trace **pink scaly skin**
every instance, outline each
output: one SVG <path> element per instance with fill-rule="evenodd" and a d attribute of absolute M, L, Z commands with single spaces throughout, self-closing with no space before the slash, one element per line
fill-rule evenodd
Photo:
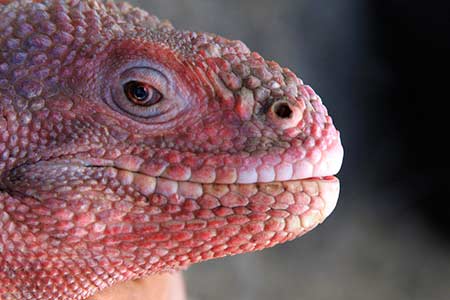
<path fill-rule="evenodd" d="M 339 181 L 333 176 L 340 169 L 343 153 L 339 135 L 319 97 L 289 70 L 252 52 L 242 43 L 211 34 L 175 30 L 170 23 L 129 5 L 98 1 L 22 1 L 0 1 L 0 298 L 4 300 L 17 299 L 85 299 L 118 283 L 172 270 L 179 270 L 200 261 L 262 249 L 293 239 L 307 232 L 323 221 L 335 207 L 339 191 Z"/>

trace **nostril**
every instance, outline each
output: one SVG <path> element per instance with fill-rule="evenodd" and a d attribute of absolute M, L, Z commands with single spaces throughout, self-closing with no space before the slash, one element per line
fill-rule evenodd
<path fill-rule="evenodd" d="M 302 102 L 294 100 L 288 99 L 274 99 L 274 102 L 271 103 L 267 112 L 267 120 L 280 129 L 284 130 L 287 129 L 297 127 L 303 116 L 304 108 Z"/>
<path fill-rule="evenodd" d="M 273 111 L 275 114 L 277 116 L 282 119 L 289 119 L 292 117 L 293 113 L 293 112 L 290 106 L 287 102 L 281 101 L 273 104 Z"/>

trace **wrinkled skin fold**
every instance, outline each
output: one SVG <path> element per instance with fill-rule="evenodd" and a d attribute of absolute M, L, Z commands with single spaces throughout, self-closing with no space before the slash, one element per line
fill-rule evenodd
<path fill-rule="evenodd" d="M 125 3 L 94 1 L 22 1 L 0 1 L 0 299 L 85 299 L 119 283 L 186 267 L 200 261 L 262 249 L 293 239 L 311 230 L 329 216 L 336 204 L 339 192 L 339 182 L 335 175 L 341 167 L 343 152 L 339 134 L 319 96 L 290 70 L 251 51 L 242 43 L 211 34 L 176 30 L 170 23 Z"/>

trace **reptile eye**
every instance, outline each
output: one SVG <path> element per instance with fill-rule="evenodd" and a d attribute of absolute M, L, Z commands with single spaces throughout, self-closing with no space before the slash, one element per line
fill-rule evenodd
<path fill-rule="evenodd" d="M 124 84 L 123 89 L 124 87 L 124 92 L 128 99 L 128 100 L 137 105 L 147 107 L 153 105 L 157 103 L 162 99 L 163 95 L 157 90 L 150 85 L 142 82 L 135 81 L 131 81 Z"/>
<path fill-rule="evenodd" d="M 149 67 L 130 67 L 127 65 L 117 71 L 112 70 L 111 73 L 105 75 L 105 84 L 108 88 L 102 90 L 105 102 L 115 111 L 136 121 L 147 124 L 160 124 L 168 122 L 172 120 L 182 112 L 189 104 L 186 97 L 189 94 L 183 91 L 180 87 L 183 83 L 173 74 L 160 66 L 156 66 L 161 70 Z M 140 60 L 139 63 L 145 63 Z"/>

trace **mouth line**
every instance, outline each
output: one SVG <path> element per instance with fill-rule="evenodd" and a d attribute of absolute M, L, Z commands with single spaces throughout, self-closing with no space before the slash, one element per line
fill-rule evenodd
<path fill-rule="evenodd" d="M 36 166 L 44 164 L 54 167 L 59 167 L 63 168 L 68 167 L 74 167 L 96 169 L 106 169 L 115 170 L 123 175 L 130 173 L 139 176 L 150 177 L 155 179 L 196 184 L 205 185 L 252 185 L 284 183 L 288 182 L 322 180 L 323 181 L 333 181 L 337 180 L 336 174 L 331 173 L 327 175 L 319 176 L 314 176 L 295 178 L 284 180 L 258 181 L 242 183 L 237 181 L 233 182 L 204 181 L 185 179 L 176 179 L 161 175 L 153 175 L 135 169 L 117 166 L 113 160 L 109 160 L 93 158 L 87 159 L 58 157 L 53 159 L 37 161 L 32 163 L 27 163 L 16 167 L 9 172 L 10 173 L 20 168 Z"/>
<path fill-rule="evenodd" d="M 57 178 L 65 177 L 66 173 L 72 173 L 72 177 L 81 178 L 86 178 L 85 172 L 89 170 L 92 174 L 99 173 L 96 177 L 116 178 L 123 185 L 133 185 L 144 197 L 149 197 L 153 194 L 158 194 L 168 197 L 176 195 L 186 198 L 199 198 L 205 190 L 218 190 L 222 189 L 239 190 L 248 188 L 267 189 L 272 190 L 288 188 L 294 191 L 303 190 L 305 186 L 316 186 L 327 193 L 330 186 L 334 189 L 340 185 L 339 180 L 334 174 L 284 180 L 275 180 L 268 182 L 241 183 L 199 182 L 188 180 L 175 180 L 161 176 L 153 176 L 137 171 L 115 166 L 114 161 L 101 159 L 84 159 L 69 157 L 59 157 L 46 160 L 42 160 L 23 164 L 14 168 L 0 178 L 0 190 L 18 196 L 35 198 L 40 199 L 42 195 L 39 191 L 43 185 L 48 190 L 71 187 L 70 183 Z M 324 214 L 329 215 L 332 209 Z M 329 198 L 338 198 L 333 196 Z"/>
<path fill-rule="evenodd" d="M 235 190 L 255 187 L 259 189 L 276 189 L 281 187 L 296 190 L 309 183 L 320 185 L 339 185 L 339 180 L 335 175 L 319 176 L 285 180 L 276 180 L 269 182 L 237 183 L 199 182 L 188 180 L 176 180 L 160 176 L 153 176 L 134 170 L 116 167 L 113 161 L 97 160 L 88 160 L 76 158 L 54 158 L 56 159 L 45 160 L 19 165 L 0 178 L 0 190 L 24 196 L 35 197 L 35 192 L 29 192 L 37 189 L 49 190 L 67 187 L 71 186 L 70 179 L 88 180 L 93 178 L 97 180 L 104 179 L 116 179 L 123 185 L 132 185 L 143 195 L 159 194 L 169 197 L 177 194 L 186 198 L 197 198 L 201 196 L 204 190 L 228 188 Z"/>

